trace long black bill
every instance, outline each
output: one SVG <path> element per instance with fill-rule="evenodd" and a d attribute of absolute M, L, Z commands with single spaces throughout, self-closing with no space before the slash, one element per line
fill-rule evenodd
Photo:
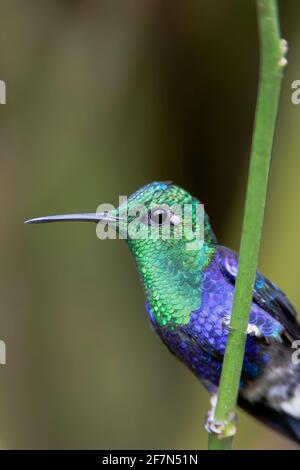
<path fill-rule="evenodd" d="M 75 214 L 57 215 L 42 217 L 35 218 L 27 220 L 23 223 L 28 224 L 49 223 L 58 222 L 78 222 L 76 221 L 85 222 L 92 222 L 97 223 L 101 221 L 108 222 L 116 222 L 121 219 L 106 212 L 98 213 L 91 213 Z"/>

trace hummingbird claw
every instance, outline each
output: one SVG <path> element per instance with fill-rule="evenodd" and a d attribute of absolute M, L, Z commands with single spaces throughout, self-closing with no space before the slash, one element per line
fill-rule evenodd
<path fill-rule="evenodd" d="M 253 324 L 250 324 L 249 322 L 247 329 L 246 334 L 252 336 L 259 337 L 261 336 L 261 332 L 258 326 Z"/>
<path fill-rule="evenodd" d="M 230 437 L 236 435 L 236 428 L 235 423 L 237 420 L 237 416 L 235 413 L 231 413 L 229 420 L 224 422 L 217 420 L 214 416 L 217 403 L 217 395 L 212 395 L 210 399 L 211 407 L 207 414 L 205 425 L 205 429 L 208 433 L 212 433 L 216 435 L 220 439 Z"/>
<path fill-rule="evenodd" d="M 222 324 L 225 329 L 230 333 L 236 330 L 235 328 L 231 326 L 230 321 L 231 321 L 230 318 L 225 318 L 222 320 Z"/>

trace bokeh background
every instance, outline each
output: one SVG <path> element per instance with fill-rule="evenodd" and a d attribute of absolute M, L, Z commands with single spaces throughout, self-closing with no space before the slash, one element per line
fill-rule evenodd
<path fill-rule="evenodd" d="M 258 77 L 258 43 L 254 0 L 174 0 L 170 2 L 162 0 L 2 0 L 0 6 L 0 78 L 7 83 L 7 105 L 0 105 L 0 300 L 0 336 L 7 344 L 7 365 L 0 366 L 0 448 L 150 448 L 206 448 L 207 437 L 203 425 L 209 397 L 190 372 L 172 356 L 150 330 L 144 307 L 143 294 L 130 253 L 123 241 L 98 241 L 93 224 L 74 224 L 23 226 L 23 219 L 40 215 L 93 210 L 102 202 L 118 203 L 118 195 L 130 194 L 139 187 L 154 180 L 172 180 L 189 190 L 204 202 L 220 242 L 238 250 Z M 299 198 L 300 107 L 291 104 L 291 81 L 300 78 L 300 2 L 296 0 L 280 1 L 282 31 L 290 46 L 289 61 L 284 84 L 274 150 L 260 263 L 260 268 L 286 291 L 294 304 L 300 310 Z M 234 446 L 243 449 L 295 449 L 292 443 L 273 433 L 241 412 L 239 430 Z"/>

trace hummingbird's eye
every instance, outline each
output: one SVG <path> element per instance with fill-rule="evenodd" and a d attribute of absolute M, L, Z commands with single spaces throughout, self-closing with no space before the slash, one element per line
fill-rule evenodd
<path fill-rule="evenodd" d="M 169 212 L 166 210 L 161 208 L 157 208 L 149 211 L 148 216 L 150 224 L 157 226 L 161 226 L 169 222 Z"/>

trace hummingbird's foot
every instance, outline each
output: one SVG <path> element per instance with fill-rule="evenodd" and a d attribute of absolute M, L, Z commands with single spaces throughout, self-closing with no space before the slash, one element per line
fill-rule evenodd
<path fill-rule="evenodd" d="M 230 437 L 236 435 L 236 428 L 235 424 L 237 420 L 237 417 L 235 413 L 231 414 L 229 421 L 222 422 L 214 418 L 217 402 L 217 394 L 213 394 L 210 399 L 211 408 L 207 414 L 205 425 L 205 428 L 208 433 L 212 433 L 216 435 L 220 439 Z"/>
<path fill-rule="evenodd" d="M 225 329 L 230 333 L 236 330 L 235 329 L 235 328 L 231 326 L 230 321 L 231 323 L 231 319 L 229 318 L 225 318 L 222 320 L 222 324 Z"/>
<path fill-rule="evenodd" d="M 262 336 L 261 332 L 258 326 L 253 324 L 249 323 L 245 334 L 252 336 L 258 337 Z M 235 331 L 236 329 L 230 325 L 230 318 L 224 318 L 222 322 L 222 324 L 224 327 L 229 333 Z"/>
<path fill-rule="evenodd" d="M 261 332 L 258 326 L 253 324 L 250 324 L 249 322 L 247 329 L 246 334 L 252 336 L 259 337 L 261 336 Z"/>

